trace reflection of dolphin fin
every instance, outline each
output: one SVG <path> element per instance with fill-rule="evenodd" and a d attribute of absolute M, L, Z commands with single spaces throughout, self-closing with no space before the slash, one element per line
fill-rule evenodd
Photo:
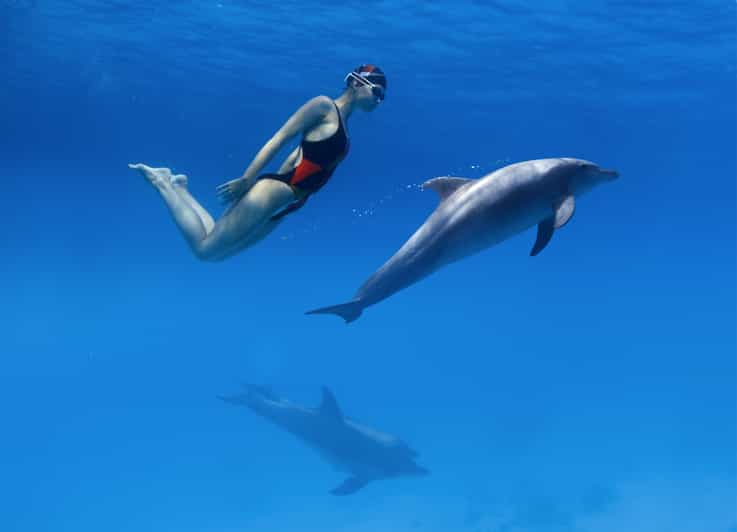
<path fill-rule="evenodd" d="M 559 200 L 554 207 L 554 212 L 555 221 L 554 228 L 558 229 L 565 225 L 571 218 L 575 209 L 575 199 L 573 195 L 567 195 Z"/>
<path fill-rule="evenodd" d="M 422 184 L 422 188 L 425 190 L 433 190 L 440 196 L 441 202 L 454 193 L 461 187 L 475 180 L 469 178 L 445 176 L 445 177 L 437 177 L 429 180 Z"/>
<path fill-rule="evenodd" d="M 331 490 L 330 494 L 342 496 L 353 494 L 364 487 L 368 484 L 368 480 L 355 477 L 350 477 L 345 480 L 341 485 Z"/>
<path fill-rule="evenodd" d="M 341 421 L 343 420 L 343 414 L 331 390 L 323 385 L 322 390 L 322 400 L 319 409 L 320 414 L 329 418 Z"/>
<path fill-rule="evenodd" d="M 325 307 L 306 312 L 306 314 L 334 314 L 342 317 L 347 324 L 354 321 L 361 315 L 363 308 L 359 301 L 355 300 L 347 303 Z"/>
<path fill-rule="evenodd" d="M 549 217 L 538 224 L 536 241 L 530 253 L 531 256 L 536 256 L 541 251 L 542 251 L 551 239 L 554 231 L 554 217 Z"/>

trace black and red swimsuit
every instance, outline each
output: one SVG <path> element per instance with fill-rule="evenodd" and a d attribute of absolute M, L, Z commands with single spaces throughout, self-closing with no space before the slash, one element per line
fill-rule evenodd
<path fill-rule="evenodd" d="M 326 184 L 337 166 L 347 155 L 349 148 L 349 141 L 338 106 L 334 103 L 339 119 L 339 126 L 335 133 L 329 137 L 318 141 L 310 141 L 303 138 L 300 145 L 302 158 L 298 165 L 289 172 L 281 174 L 266 174 L 259 177 L 259 179 L 275 179 L 288 184 L 302 194 L 300 198 L 273 216 L 272 220 L 280 218 L 302 207 L 306 202 L 309 196 L 317 191 Z"/>

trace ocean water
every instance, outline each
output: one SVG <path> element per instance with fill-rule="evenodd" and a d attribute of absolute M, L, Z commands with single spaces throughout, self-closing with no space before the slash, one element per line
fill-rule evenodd
<path fill-rule="evenodd" d="M 574 0 L 271 2 L 236 0 L 171 2 L 6 0 L 0 2 L 0 161 L 3 236 L 0 240 L 0 529 L 4 532 L 64 531 L 587 532 L 735 532 L 737 483 L 735 156 L 736 3 L 731 0 L 686 1 Z M 339 95 L 346 71 L 367 61 L 381 66 L 389 77 L 387 99 L 373 114 L 355 113 L 349 125 L 352 150 L 329 183 L 265 241 L 223 263 L 198 263 L 177 232 L 157 194 L 126 164 L 139 161 L 189 174 L 191 192 L 217 214 L 221 212 L 213 187 L 242 173 L 258 149 L 299 105 L 316 94 Z M 372 308 L 353 324 L 303 311 L 348 300 L 360 283 L 395 251 L 435 207 L 437 199 L 417 185 L 440 174 L 479 177 L 514 161 L 559 156 L 581 157 L 619 170 L 621 178 L 580 199 L 574 218 L 537 258 L 528 257 L 534 230 L 455 264 Z M 346 415 L 399 436 L 417 450 L 431 476 L 377 481 L 349 498 L 328 495 L 345 477 L 300 442 L 250 412 L 219 402 L 216 395 L 237 391 L 242 381 L 264 384 L 297 403 L 315 406 L 323 384 L 331 387 Z"/>

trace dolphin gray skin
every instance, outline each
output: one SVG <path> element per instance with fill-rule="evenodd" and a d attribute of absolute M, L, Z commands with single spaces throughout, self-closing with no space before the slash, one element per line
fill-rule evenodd
<path fill-rule="evenodd" d="M 429 471 L 417 465 L 414 460 L 418 454 L 396 437 L 380 432 L 344 417 L 331 391 L 327 387 L 322 387 L 322 401 L 318 408 L 312 409 L 299 406 L 277 396 L 267 388 L 245 384 L 243 392 L 232 396 L 218 396 L 222 401 L 246 407 L 294 435 L 314 449 L 336 467 L 350 475 L 344 482 L 329 492 L 335 495 L 349 495 L 363 488 L 369 481 L 404 476 L 426 476 Z"/>
<path fill-rule="evenodd" d="M 548 244 L 554 232 L 569 221 L 575 209 L 575 199 L 600 184 L 617 179 L 617 171 L 602 169 L 592 162 L 571 158 L 551 158 L 521 162 L 504 167 L 478 180 L 459 177 L 438 177 L 424 183 L 422 188 L 434 190 L 440 197 L 440 204 L 424 223 L 387 262 L 366 280 L 349 302 L 310 311 L 306 314 L 337 314 L 349 323 L 357 319 L 364 309 L 419 281 L 444 266 L 499 243 L 537 224 L 537 237 L 530 254 L 535 257 Z"/>

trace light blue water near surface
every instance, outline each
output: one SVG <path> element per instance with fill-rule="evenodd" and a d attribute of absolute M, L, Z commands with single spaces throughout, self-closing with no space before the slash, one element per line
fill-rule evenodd
<path fill-rule="evenodd" d="M 159 2 L 6 0 L 0 3 L 0 174 L 3 179 L 0 295 L 0 531 L 419 531 L 520 532 L 537 531 L 734 532 L 736 471 L 735 146 L 735 3 L 730 1 L 360 2 Z M 242 173 L 255 153 L 296 107 L 315 94 L 339 95 L 345 73 L 364 61 L 381 65 L 390 80 L 387 99 L 376 112 L 350 118 L 351 152 L 327 186 L 264 242 L 224 263 L 201 264 L 192 257 L 155 192 L 125 165 L 140 161 L 188 173 L 193 194 L 220 213 L 213 187 Z M 438 200 L 417 186 L 428 178 L 447 174 L 477 177 L 511 162 L 552 156 L 577 156 L 620 170 L 621 178 L 579 200 L 575 216 L 538 258 L 528 257 L 533 231 L 446 269 L 368 311 L 350 327 L 331 317 L 302 315 L 307 309 L 343 301 L 423 222 Z M 346 414 L 409 441 L 432 476 L 377 482 L 347 499 L 326 494 L 344 478 L 310 450 L 249 412 L 218 402 L 215 395 L 235 391 L 242 381 L 268 384 L 297 403 L 316 405 L 321 384 L 330 384 Z"/>

